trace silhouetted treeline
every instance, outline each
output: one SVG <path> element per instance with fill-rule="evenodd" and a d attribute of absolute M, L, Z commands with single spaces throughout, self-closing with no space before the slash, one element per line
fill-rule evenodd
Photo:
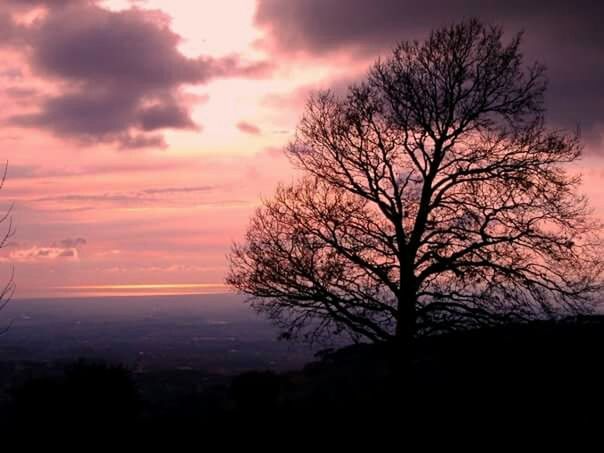
<path fill-rule="evenodd" d="M 522 433 L 576 428 L 587 429 L 602 423 L 604 368 L 601 347 L 604 343 L 604 317 L 585 317 L 556 322 L 552 321 L 477 330 L 422 339 L 407 356 L 386 346 L 363 344 L 321 353 L 319 359 L 301 370 L 279 374 L 269 371 L 257 371 L 201 382 L 202 377 L 192 372 L 187 375 L 175 371 L 138 375 L 122 367 L 95 362 L 81 361 L 68 365 L 52 375 L 24 377 L 10 385 L 2 400 L 3 427 L 16 431 L 86 432 L 95 434 L 176 432 L 208 436 L 221 432 L 293 433 L 300 430 L 308 435 L 337 434 L 340 426 L 350 430 L 362 428 L 365 435 L 395 426 L 411 435 L 442 428 L 454 428 L 462 437 L 477 432 L 496 432 L 506 436 Z"/>

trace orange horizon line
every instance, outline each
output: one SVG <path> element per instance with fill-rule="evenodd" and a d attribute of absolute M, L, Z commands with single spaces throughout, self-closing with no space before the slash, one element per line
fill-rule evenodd
<path fill-rule="evenodd" d="M 80 293 L 75 292 L 62 294 L 51 294 L 45 295 L 35 294 L 15 297 L 13 300 L 17 303 L 21 300 L 60 300 L 83 299 L 110 298 L 134 298 L 153 297 L 176 296 L 201 296 L 224 295 L 235 295 L 238 293 L 227 291 L 208 291 L 206 292 L 183 292 L 179 293 L 175 292 L 139 292 L 141 293 L 134 292 L 130 293 L 124 292 L 92 292 L 88 293 L 84 292 Z"/>
<path fill-rule="evenodd" d="M 67 286 L 61 286 L 49 288 L 55 290 L 98 290 L 117 289 L 115 290 L 124 289 L 184 289 L 207 288 L 214 288 L 218 287 L 223 288 L 228 288 L 229 286 L 223 283 L 188 283 L 184 284 L 126 284 L 104 285 L 89 285 Z"/>

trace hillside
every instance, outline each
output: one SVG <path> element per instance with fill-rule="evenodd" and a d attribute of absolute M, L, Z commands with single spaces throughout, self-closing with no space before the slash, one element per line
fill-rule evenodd
<path fill-rule="evenodd" d="M 599 413 L 604 401 L 602 385 L 604 381 L 604 317 L 587 317 L 557 322 L 545 322 L 485 329 L 418 340 L 410 357 L 403 359 L 389 347 L 363 344 L 321 353 L 319 358 L 300 370 L 283 373 L 259 370 L 230 377 L 213 377 L 190 371 L 169 370 L 141 375 L 119 367 L 83 362 L 46 369 L 22 367 L 15 375 L 19 377 L 3 402 L 4 426 L 15 428 L 75 426 L 84 431 L 122 430 L 130 432 L 155 429 L 213 433 L 229 428 L 289 430 L 310 424 L 318 431 L 337 426 L 385 427 L 393 423 L 412 431 L 442 426 L 502 430 L 511 428 L 531 430 L 593 426 L 601 420 Z"/>

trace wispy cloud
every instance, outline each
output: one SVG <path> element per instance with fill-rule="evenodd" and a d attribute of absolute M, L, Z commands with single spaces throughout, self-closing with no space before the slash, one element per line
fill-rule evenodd
<path fill-rule="evenodd" d="M 34 245 L 26 248 L 20 248 L 10 251 L 7 256 L 0 257 L 0 262 L 21 263 L 41 263 L 58 260 L 69 261 L 80 261 L 78 248 L 72 247 L 43 247 Z"/>
<path fill-rule="evenodd" d="M 206 192 L 216 189 L 212 186 L 197 186 L 195 187 L 172 187 L 153 189 L 148 189 L 143 191 L 143 193 L 148 194 L 170 194 L 189 193 Z"/>
<path fill-rule="evenodd" d="M 248 122 L 242 121 L 241 121 L 236 124 L 237 129 L 242 132 L 247 134 L 254 135 L 260 135 L 261 133 L 261 129 L 257 126 Z"/>
<path fill-rule="evenodd" d="M 53 167 L 37 165 L 22 165 L 9 163 L 8 172 L 9 180 L 28 179 L 55 178 L 64 178 L 68 177 L 114 175 L 126 173 L 137 173 L 174 171 L 194 168 L 199 162 L 186 159 L 172 159 L 164 158 L 160 160 L 147 162 L 125 162 L 122 160 L 114 162 L 100 163 L 92 165 L 68 166 L 59 166 Z"/>
<path fill-rule="evenodd" d="M 197 186 L 195 187 L 185 186 L 183 187 L 172 187 L 154 188 L 130 192 L 116 192 L 97 194 L 63 194 L 37 198 L 29 201 L 38 203 L 51 202 L 86 203 L 127 205 L 138 204 L 148 204 L 172 198 L 178 201 L 178 197 L 172 196 L 187 194 L 205 193 L 213 190 L 214 186 Z"/>

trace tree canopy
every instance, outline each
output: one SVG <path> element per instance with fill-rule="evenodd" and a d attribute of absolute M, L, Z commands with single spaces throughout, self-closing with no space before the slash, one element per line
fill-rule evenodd
<path fill-rule="evenodd" d="M 425 41 L 401 42 L 388 59 L 376 62 L 363 82 L 350 87 L 346 96 L 340 98 L 330 91 L 314 94 L 309 100 L 294 141 L 287 147 L 287 154 L 304 175 L 296 184 L 279 186 L 273 198 L 265 201 L 253 216 L 244 241 L 233 246 L 227 283 L 252 297 L 253 306 L 284 328 L 287 335 L 303 333 L 312 337 L 339 332 L 374 341 L 407 340 L 419 335 L 480 325 L 589 311 L 599 288 L 602 269 L 598 225 L 579 190 L 580 178 L 567 168 L 580 157 L 582 147 L 577 133 L 548 127 L 544 117 L 545 69 L 540 64 L 525 65 L 520 49 L 521 34 L 506 42 L 501 28 L 471 20 L 433 31 Z"/>

